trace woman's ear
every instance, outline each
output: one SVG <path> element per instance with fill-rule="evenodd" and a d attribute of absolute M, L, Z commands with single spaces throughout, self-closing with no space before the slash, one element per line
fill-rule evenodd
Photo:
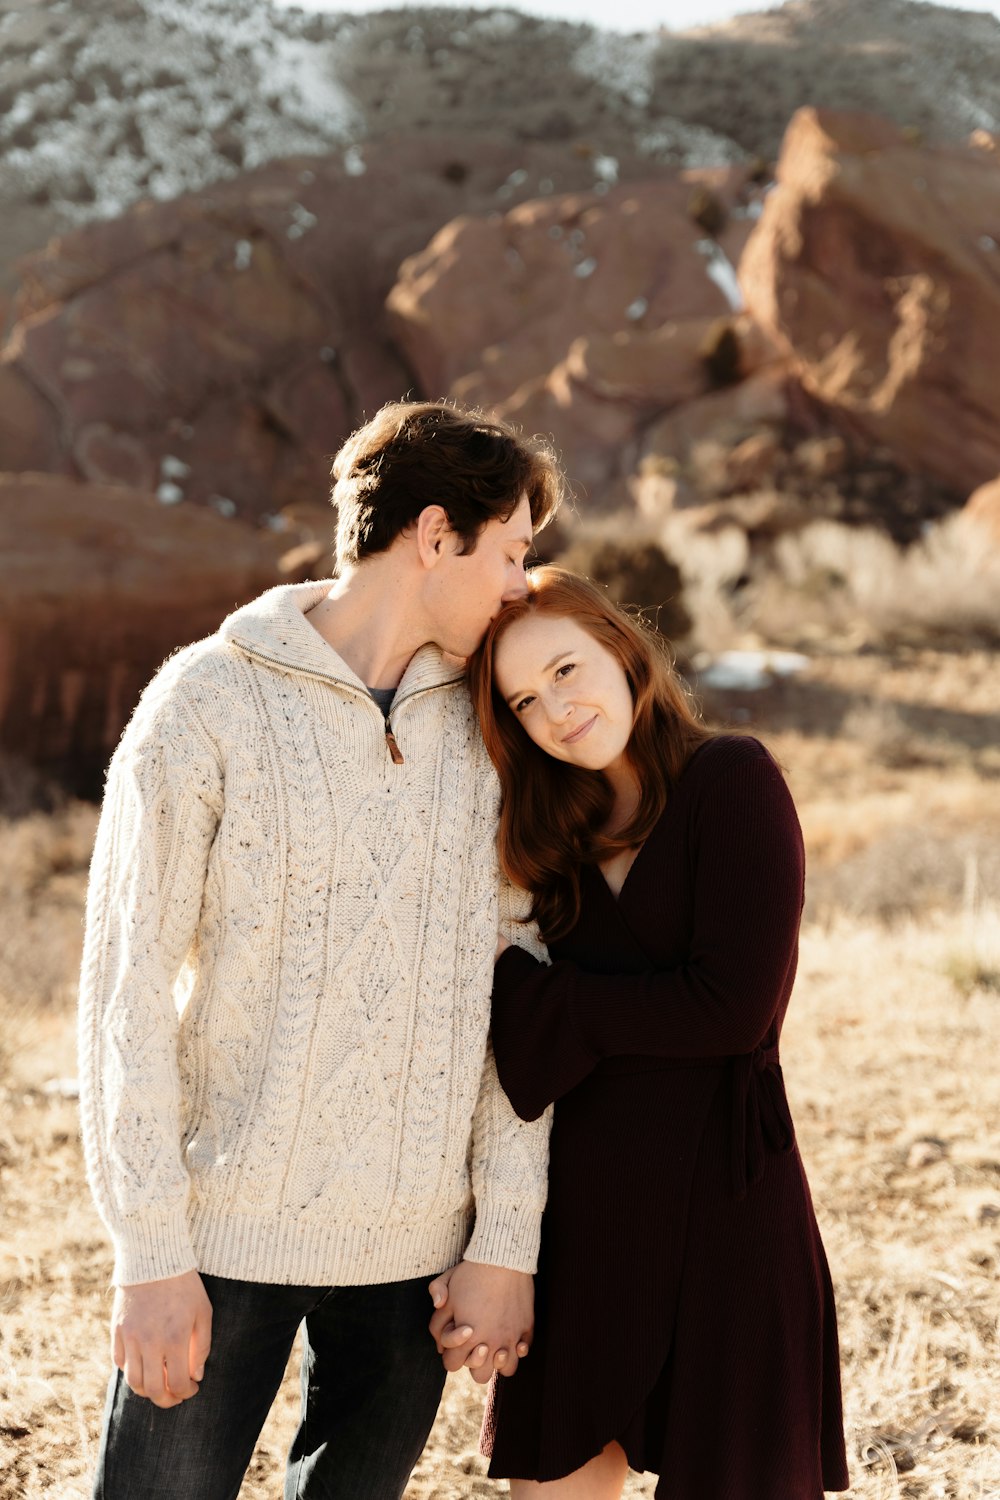
<path fill-rule="evenodd" d="M 436 504 L 425 507 L 418 516 L 413 529 L 419 557 L 426 567 L 434 567 L 448 549 L 449 539 L 454 535 L 447 513 L 442 506 Z"/>

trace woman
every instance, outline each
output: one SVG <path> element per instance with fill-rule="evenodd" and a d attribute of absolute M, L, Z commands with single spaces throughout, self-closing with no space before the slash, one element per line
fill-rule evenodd
<path fill-rule="evenodd" d="M 534 1120 L 555 1100 L 549 1194 L 536 1294 L 536 1335 L 530 1355 L 510 1379 L 494 1380 L 483 1434 L 492 1477 L 510 1477 L 512 1500 L 618 1500 L 628 1466 L 661 1475 L 657 1494 L 675 1500 L 819 1500 L 824 1490 L 847 1489 L 835 1311 L 830 1277 L 790 1119 L 778 1059 L 778 1040 L 795 972 L 803 887 L 802 837 L 790 795 L 775 763 L 757 740 L 712 734 L 697 718 L 655 637 L 608 603 L 596 587 L 556 567 L 531 572 L 529 597 L 504 607 L 469 668 L 485 741 L 503 782 L 499 846 L 505 872 L 533 895 L 533 913 L 553 959 L 549 967 L 501 940 L 495 974 L 493 1038 L 500 1079 L 520 1116 Z"/>

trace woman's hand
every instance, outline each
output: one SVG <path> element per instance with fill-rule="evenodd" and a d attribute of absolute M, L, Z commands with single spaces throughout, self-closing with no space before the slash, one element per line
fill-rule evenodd
<path fill-rule="evenodd" d="M 495 953 L 495 963 L 511 944 L 502 934 L 498 934 L 497 945 Z"/>
<path fill-rule="evenodd" d="M 484 1384 L 496 1373 L 507 1376 L 515 1374 L 518 1364 L 529 1352 L 533 1326 L 533 1278 L 525 1273 L 463 1261 L 434 1279 L 428 1286 L 435 1308 L 430 1324 L 430 1333 L 449 1373 L 466 1366 L 477 1383 Z"/>

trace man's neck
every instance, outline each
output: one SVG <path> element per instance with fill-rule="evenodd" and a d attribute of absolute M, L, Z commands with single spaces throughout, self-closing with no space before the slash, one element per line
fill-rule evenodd
<path fill-rule="evenodd" d="M 412 656 L 426 642 L 419 629 L 420 612 L 411 601 L 409 583 L 390 555 L 353 569 L 335 581 L 327 596 L 306 615 L 307 620 L 368 687 L 396 688 Z"/>

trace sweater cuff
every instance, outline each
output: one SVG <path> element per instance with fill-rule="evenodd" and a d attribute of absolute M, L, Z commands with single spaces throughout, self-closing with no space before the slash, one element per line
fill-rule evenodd
<path fill-rule="evenodd" d="M 145 1215 L 141 1218 L 128 1220 L 117 1226 L 114 1235 L 115 1252 L 114 1285 L 126 1286 L 168 1278 L 199 1268 L 193 1248 L 186 1216 L 182 1210 L 173 1214 Z"/>
<path fill-rule="evenodd" d="M 505 995 L 545 966 L 516 944 L 511 944 L 501 955 L 494 965 L 494 997 Z"/>
<path fill-rule="evenodd" d="M 536 1272 L 541 1233 L 542 1209 L 515 1203 L 491 1201 L 477 1206 L 475 1225 L 462 1259 L 532 1274 Z"/>

